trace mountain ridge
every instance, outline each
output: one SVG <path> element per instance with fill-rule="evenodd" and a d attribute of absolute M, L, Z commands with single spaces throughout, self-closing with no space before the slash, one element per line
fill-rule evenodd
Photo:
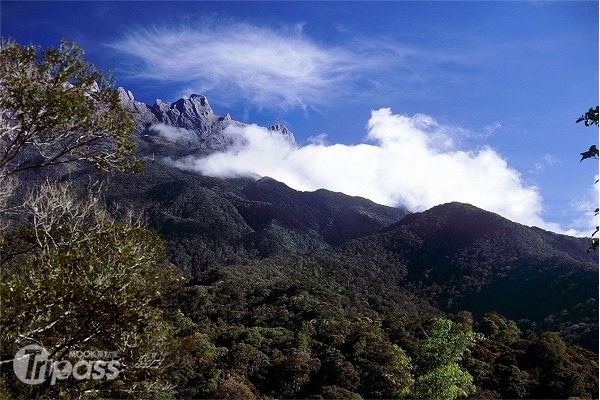
<path fill-rule="evenodd" d="M 213 111 L 206 96 L 198 94 L 184 96 L 173 102 L 169 103 L 157 99 L 153 105 L 148 105 L 142 102 L 136 101 L 132 92 L 120 87 L 116 90 L 124 108 L 132 112 L 135 118 L 135 128 L 134 135 L 138 138 L 139 150 L 145 155 L 160 153 L 165 153 L 165 149 L 160 147 L 174 147 L 173 140 L 165 139 L 160 137 L 161 131 L 170 127 L 185 130 L 187 140 L 183 149 L 179 149 L 182 156 L 200 152 L 224 151 L 234 144 L 234 139 L 224 131 L 231 126 L 241 128 L 248 126 L 248 124 L 234 120 L 228 112 L 225 116 L 216 115 Z M 297 145 L 293 133 L 284 125 L 280 123 L 275 123 L 266 128 L 270 131 L 279 133 L 291 143 Z M 169 156 L 172 152 L 166 151 Z"/>
<path fill-rule="evenodd" d="M 419 295 L 444 312 L 472 311 L 476 316 L 495 310 L 518 322 L 523 329 L 544 329 L 559 330 L 574 343 L 579 343 L 590 349 L 597 347 L 598 320 L 597 315 L 597 260 L 587 252 L 587 239 L 570 237 L 523 225 L 469 204 L 455 202 L 439 205 L 418 213 L 381 206 L 367 200 L 329 191 L 299 192 L 271 178 L 251 179 L 221 179 L 183 172 L 157 162 L 148 162 L 146 177 L 122 178 L 121 182 L 137 182 L 135 186 L 143 186 L 134 202 L 150 214 L 150 222 L 166 240 L 172 261 L 191 276 L 222 265 L 244 264 L 251 260 L 262 260 L 287 254 L 300 255 L 328 268 L 338 281 L 376 290 L 395 296 L 398 290 Z M 138 120 L 187 129 L 186 124 L 202 120 L 194 127 L 203 135 L 222 137 L 223 125 L 235 123 L 228 114 L 225 118 L 215 116 L 205 96 L 195 95 L 170 103 L 159 103 L 162 117 L 148 117 L 149 106 L 143 106 L 122 90 L 131 110 L 138 110 Z M 208 144 L 201 149 L 142 135 L 140 141 L 168 154 L 207 154 L 221 149 Z M 285 135 L 293 135 L 280 123 L 267 128 Z M 113 193 L 112 200 L 128 202 L 126 193 Z M 151 127 L 138 123 L 140 132 L 147 132 Z M 528 299 L 537 303 L 523 308 Z M 144 148 L 141 154 L 148 154 L 149 148 Z"/>
<path fill-rule="evenodd" d="M 135 209 L 146 215 L 151 226 L 158 230 L 168 243 L 173 261 L 191 276 L 207 268 L 215 267 L 221 263 L 230 264 L 287 252 L 306 254 L 317 249 L 332 247 L 349 240 L 373 233 L 406 215 L 407 210 L 379 205 L 369 200 L 325 190 L 314 192 L 298 192 L 284 184 L 269 178 L 254 180 L 249 178 L 221 179 L 183 171 L 156 161 L 147 161 L 145 171 L 141 174 L 100 174 L 97 178 L 107 181 L 106 186 L 112 188 L 105 197 L 108 202 Z M 78 179 L 88 179 L 89 173 L 84 173 Z"/>
<path fill-rule="evenodd" d="M 407 287 L 427 298 L 437 307 L 446 312 L 468 310 L 478 317 L 489 311 L 496 311 L 518 322 L 522 329 L 534 329 L 561 330 L 572 339 L 590 349 L 598 348 L 598 269 L 597 254 L 586 253 L 587 239 L 558 234 L 526 226 L 468 204 L 454 202 L 437 206 L 421 213 L 413 213 L 372 235 L 342 244 L 337 250 L 341 254 L 361 258 L 365 262 L 374 257 L 384 258 L 389 261 L 385 270 L 378 272 L 383 276 L 373 278 L 389 290 L 393 290 L 394 286 Z M 385 273 L 399 277 L 396 282 L 386 285 Z"/>

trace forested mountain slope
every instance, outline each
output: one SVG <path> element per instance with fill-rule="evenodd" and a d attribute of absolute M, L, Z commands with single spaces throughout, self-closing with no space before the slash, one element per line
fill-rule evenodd
<path fill-rule="evenodd" d="M 597 349 L 598 317 L 598 263 L 595 254 L 586 253 L 587 241 L 524 226 L 466 204 L 455 203 L 438 206 L 422 213 L 408 214 L 406 210 L 381 206 L 367 200 L 325 190 L 299 192 L 267 177 L 260 179 L 220 179 L 178 170 L 161 162 L 157 154 L 179 157 L 222 149 L 228 144 L 224 129 L 231 124 L 242 125 L 229 117 L 215 116 L 204 96 L 191 96 L 169 104 L 160 102 L 150 106 L 134 101 L 131 94 L 120 89 L 121 101 L 137 115 L 136 139 L 141 154 L 147 157 L 145 173 L 137 175 L 112 174 L 101 176 L 109 181 L 106 201 L 134 208 L 146 216 L 150 226 L 156 228 L 166 242 L 171 261 L 190 277 L 210 268 L 241 263 L 281 254 L 306 254 L 320 266 L 324 265 L 337 281 L 361 287 L 369 287 L 389 293 L 411 293 L 448 312 L 468 310 L 478 316 L 495 310 L 518 323 L 524 329 L 560 331 L 564 338 L 590 349 Z M 187 129 L 195 139 L 191 141 L 167 140 L 152 127 L 157 124 Z M 293 135 L 283 126 L 277 130 L 294 142 Z"/>
<path fill-rule="evenodd" d="M 598 262 L 595 253 L 586 253 L 587 241 L 524 226 L 466 204 L 455 203 L 437 206 L 423 213 L 408 214 L 406 210 L 378 205 L 368 200 L 328 191 L 299 192 L 267 177 L 257 180 L 247 178 L 221 179 L 179 170 L 162 162 L 155 154 L 182 156 L 191 154 L 200 155 L 227 146 L 227 138 L 222 132 L 229 124 L 242 124 L 214 114 L 203 95 L 183 98 L 173 103 L 159 103 L 149 106 L 134 101 L 131 94 L 120 90 L 121 101 L 137 115 L 136 141 L 141 155 L 146 157 L 145 170 L 142 174 L 99 174 L 88 169 L 57 173 L 62 179 L 84 183 L 91 178 L 105 182 L 105 199 L 116 208 L 136 210 L 165 239 L 170 261 L 190 278 L 206 270 L 226 265 L 242 264 L 281 254 L 305 255 L 318 266 L 325 268 L 338 283 L 381 292 L 375 295 L 372 306 L 396 308 L 398 302 L 388 302 L 383 294 L 402 297 L 410 293 L 445 311 L 452 312 L 467 310 L 479 316 L 492 310 L 518 322 L 523 329 L 560 331 L 565 339 L 596 351 L 598 346 Z M 198 138 L 187 142 L 167 140 L 152 127 L 157 124 L 186 129 Z M 273 126 L 277 131 L 294 141 L 293 136 L 284 126 Z"/>
<path fill-rule="evenodd" d="M 373 305 L 385 309 L 388 302 L 383 294 L 402 297 L 411 293 L 448 312 L 467 310 L 478 316 L 494 310 L 515 321 L 524 329 L 560 331 L 564 338 L 592 350 L 597 348 L 598 319 L 597 311 L 598 266 L 595 253 L 586 253 L 587 240 L 557 234 L 517 224 L 497 215 L 466 204 L 454 203 L 438 206 L 422 213 L 407 214 L 405 210 L 381 206 L 367 200 L 328 191 L 298 192 L 272 179 L 219 179 L 180 171 L 156 162 L 148 162 L 142 175 L 115 174 L 103 177 L 110 180 L 106 201 L 133 208 L 146 215 L 151 226 L 157 229 L 166 242 L 171 261 L 192 278 L 207 269 L 285 254 L 304 255 L 319 268 L 324 268 L 338 282 L 373 291 Z"/>
<path fill-rule="evenodd" d="M 242 262 L 285 252 L 303 254 L 337 245 L 346 241 L 371 234 L 403 217 L 407 213 L 405 209 L 382 206 L 365 199 L 324 190 L 313 192 L 298 192 L 270 178 L 264 178 L 257 181 L 250 179 L 219 179 L 181 171 L 157 162 L 147 162 L 143 174 L 112 174 L 96 175 L 97 179 L 105 181 L 107 202 L 122 208 L 131 208 L 144 215 L 151 227 L 156 228 L 167 243 L 171 261 L 191 276 L 208 268 Z M 89 179 L 90 171 L 79 172 L 78 179 L 84 182 Z M 63 179 L 74 179 L 73 173 Z"/>
<path fill-rule="evenodd" d="M 590 349 L 598 349 L 598 263 L 596 254 L 586 252 L 587 240 L 556 234 L 539 229 L 524 226 L 467 204 L 451 203 L 438 206 L 422 213 L 411 214 L 377 234 L 341 245 L 336 251 L 340 255 L 356 260 L 362 260 L 363 266 L 380 258 L 385 268 L 376 273 L 369 271 L 374 280 L 389 287 L 410 287 L 412 291 L 428 298 L 440 309 L 452 312 L 468 310 L 478 316 L 490 311 L 496 311 L 518 322 L 522 329 L 559 330 L 566 336 Z"/>

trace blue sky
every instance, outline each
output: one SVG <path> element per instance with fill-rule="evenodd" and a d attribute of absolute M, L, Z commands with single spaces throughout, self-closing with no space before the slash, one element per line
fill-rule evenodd
<path fill-rule="evenodd" d="M 241 174 L 271 175 L 300 190 L 312 190 L 321 186 L 389 204 L 404 204 L 417 211 L 445 201 L 464 200 L 524 223 L 558 231 L 585 231 L 595 223 L 584 215 L 597 207 L 597 189 L 593 185 L 599 167 L 596 161 L 579 162 L 579 153 L 598 142 L 597 130 L 574 123 L 577 117 L 598 102 L 598 2 L 556 2 L 552 1 L 510 2 L 406 2 L 402 1 L 366 2 L 34 2 L 2 1 L 0 33 L 23 44 L 55 46 L 62 37 L 78 42 L 86 51 L 87 58 L 101 69 L 113 69 L 120 85 L 133 92 L 137 100 L 151 104 L 158 98 L 168 102 L 193 93 L 205 94 L 218 115 L 231 114 L 234 119 L 263 126 L 282 121 L 293 131 L 303 151 L 282 150 L 276 144 L 249 149 L 243 158 L 226 155 L 178 165 L 222 176 L 223 162 Z M 260 151 L 287 154 L 286 158 L 262 157 Z M 257 166 L 256 158 L 266 158 L 265 165 Z M 251 131 L 239 135 L 265 134 Z"/>

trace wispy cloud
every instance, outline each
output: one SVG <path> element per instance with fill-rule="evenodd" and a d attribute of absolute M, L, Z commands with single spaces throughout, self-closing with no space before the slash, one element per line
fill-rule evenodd
<path fill-rule="evenodd" d="M 316 108 L 343 98 L 389 96 L 417 96 L 428 87 L 450 84 L 471 75 L 465 73 L 462 67 L 484 64 L 489 57 L 498 55 L 481 46 L 463 46 L 459 49 L 439 47 L 433 48 L 420 48 L 384 37 L 366 37 L 341 35 L 336 46 L 328 45 L 310 38 L 304 34 L 302 24 L 290 25 L 277 28 L 256 26 L 246 23 L 205 18 L 194 26 L 135 27 L 126 35 L 108 45 L 129 66 L 122 74 L 130 74 L 140 79 L 179 85 L 179 95 L 194 92 L 205 94 L 221 103 L 246 102 L 257 108 Z"/>
<path fill-rule="evenodd" d="M 485 38 L 469 37 L 452 40 L 442 38 L 425 48 L 414 42 L 404 43 L 389 37 L 368 37 L 343 29 L 333 45 L 307 37 L 302 25 L 256 26 L 231 20 L 209 19 L 194 24 L 165 27 L 133 27 L 129 33 L 109 45 L 129 66 L 128 72 L 143 81 L 165 83 L 180 95 L 194 93 L 206 94 L 218 104 L 242 103 L 254 108 L 316 108 L 342 101 L 367 98 L 373 104 L 388 105 L 393 98 L 430 98 L 442 88 L 484 85 L 490 90 L 498 74 L 510 75 L 523 69 L 523 58 L 514 56 L 532 48 L 533 44 L 491 42 Z M 355 145 L 329 144 L 324 133 L 310 137 L 305 147 L 295 147 L 280 139 L 277 134 L 256 126 L 242 128 L 230 127 L 227 133 L 239 137 L 238 144 L 230 152 L 213 154 L 205 158 L 189 158 L 169 161 L 179 167 L 217 176 L 270 176 L 300 190 L 328 189 L 369 198 L 383 204 L 407 206 L 411 210 L 422 210 L 447 201 L 464 201 L 500 214 L 515 221 L 561 232 L 563 228 L 543 220 L 543 203 L 538 188 L 529 185 L 495 150 L 488 147 L 465 150 L 465 143 L 481 142 L 503 127 L 498 123 L 491 123 L 479 132 L 438 122 L 431 117 L 420 114 L 412 116 L 395 115 L 388 109 L 373 111 L 369 121 L 367 141 Z M 533 167 L 538 173 L 556 161 L 546 157 Z M 163 136 L 177 140 L 184 132 L 162 130 Z"/>
<path fill-rule="evenodd" d="M 544 171 L 549 167 L 562 163 L 562 161 L 554 156 L 550 154 L 545 154 L 540 161 L 536 162 L 533 167 L 529 172 L 534 174 L 538 174 Z"/>
<path fill-rule="evenodd" d="M 496 151 L 488 147 L 473 151 L 456 149 L 451 140 L 457 128 L 441 124 L 431 117 L 421 114 L 410 116 L 393 114 L 391 110 L 384 108 L 372 112 L 368 125 L 367 142 L 351 145 L 314 143 L 303 147 L 295 147 L 275 132 L 254 125 L 245 127 L 229 127 L 227 133 L 240 138 L 236 142 L 241 144 L 227 152 L 215 153 L 203 158 L 166 159 L 168 163 L 180 168 L 220 177 L 249 176 L 253 177 L 270 176 L 298 190 L 313 190 L 323 188 L 368 198 L 381 204 L 406 206 L 413 211 L 423 210 L 438 204 L 453 201 L 467 202 L 502 215 L 514 221 L 547 229 L 564 232 L 558 225 L 544 221 L 542 199 L 536 187 L 526 185 L 517 171 L 510 167 Z"/>
<path fill-rule="evenodd" d="M 356 53 L 339 48 L 322 46 L 303 36 L 301 24 L 277 30 L 241 23 L 205 21 L 196 27 L 158 28 L 137 28 L 121 39 L 110 44 L 111 48 L 137 63 L 134 73 L 140 78 L 179 83 L 202 93 L 207 93 L 214 89 L 221 93 L 227 93 L 236 100 L 249 101 L 256 106 L 306 107 L 310 105 L 323 103 L 328 96 L 336 96 L 343 88 L 342 83 L 349 83 L 352 75 L 371 66 L 373 62 L 362 62 L 356 58 Z"/>
<path fill-rule="evenodd" d="M 589 236 L 599 223 L 599 219 L 595 212 L 595 211 L 600 203 L 600 193 L 598 190 L 598 184 L 596 183 L 590 185 L 587 189 L 572 199 L 571 206 L 580 215 L 572 223 L 574 226 L 583 227 L 583 230 L 580 234 L 580 236 Z M 598 180 L 598 175 L 595 175 L 594 182 Z"/>

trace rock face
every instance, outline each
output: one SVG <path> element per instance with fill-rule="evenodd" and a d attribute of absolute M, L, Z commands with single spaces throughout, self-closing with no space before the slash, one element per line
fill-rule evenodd
<path fill-rule="evenodd" d="M 233 143 L 233 139 L 224 133 L 225 128 L 231 125 L 239 127 L 247 126 L 246 124 L 233 120 L 229 114 L 220 117 L 214 113 L 206 97 L 202 95 L 193 94 L 189 97 L 183 97 L 172 103 L 166 103 L 157 99 L 154 105 L 150 106 L 136 100 L 131 92 L 119 87 L 118 92 L 121 102 L 126 109 L 130 110 L 135 114 L 136 126 L 135 134 L 150 145 L 157 144 L 166 144 L 169 140 L 161 137 L 159 132 L 172 127 L 185 132 L 185 144 L 188 150 L 224 151 Z M 275 124 L 267 129 L 279 132 L 295 145 L 294 135 L 283 124 Z"/>
<path fill-rule="evenodd" d="M 160 122 L 166 124 L 194 131 L 205 131 L 210 130 L 214 123 L 219 120 L 212 110 L 207 100 L 204 96 L 194 94 L 190 97 L 183 97 L 173 103 L 165 103 L 158 99 L 151 109 L 151 110 Z"/>
<path fill-rule="evenodd" d="M 297 146 L 294 135 L 293 134 L 286 126 L 280 123 L 276 123 L 267 128 L 269 129 L 267 130 L 277 132 L 279 133 L 287 139 L 292 145 Z"/>

